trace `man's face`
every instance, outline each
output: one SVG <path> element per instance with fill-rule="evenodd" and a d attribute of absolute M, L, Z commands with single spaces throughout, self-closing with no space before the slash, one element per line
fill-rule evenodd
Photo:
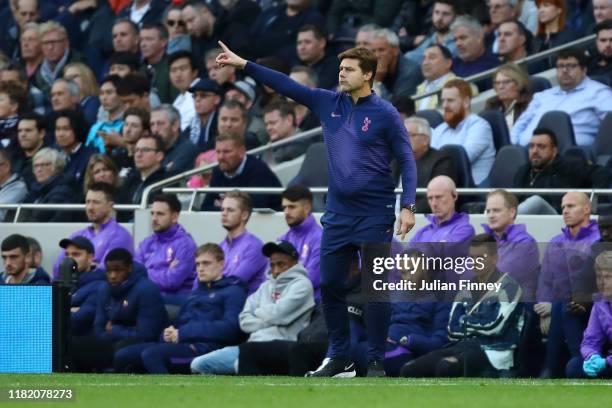
<path fill-rule="evenodd" d="M 150 125 L 152 133 L 160 135 L 163 140 L 167 145 L 171 141 L 176 134 L 175 131 L 176 126 L 172 126 L 168 117 L 167 113 L 164 111 L 155 111 L 151 113 Z"/>
<path fill-rule="evenodd" d="M 494 194 L 487 199 L 486 204 L 485 215 L 486 215 L 489 227 L 496 233 L 502 233 L 509 225 L 513 224 L 516 213 L 516 209 L 507 207 L 505 201 L 502 196 L 498 194 Z"/>
<path fill-rule="evenodd" d="M 170 208 L 167 203 L 157 201 L 153 203 L 151 209 L 152 227 L 153 231 L 157 233 L 166 231 L 167 230 L 178 222 L 179 213 L 173 212 Z"/>
<path fill-rule="evenodd" d="M 348 93 L 362 88 L 370 80 L 372 73 L 364 74 L 359 65 L 359 61 L 357 59 L 345 58 L 341 62 L 339 68 L 339 86 L 340 90 Z"/>
<path fill-rule="evenodd" d="M 586 67 L 581 67 L 577 59 L 573 57 L 563 59 L 558 59 L 556 63 L 557 78 L 560 86 L 563 90 L 572 90 L 579 84 L 582 82 L 586 75 Z"/>
<path fill-rule="evenodd" d="M 208 26 L 208 22 L 205 16 L 205 9 L 202 9 L 202 12 L 198 12 L 194 7 L 190 6 L 186 6 L 181 13 L 182 20 L 185 22 L 187 31 L 191 36 L 199 37 L 207 30 Z"/>
<path fill-rule="evenodd" d="M 461 96 L 458 89 L 454 87 L 449 88 L 443 88 L 441 95 L 442 105 L 445 123 L 454 128 L 467 116 L 470 100 Z"/>
<path fill-rule="evenodd" d="M 33 173 L 35 177 L 37 182 L 42 184 L 50 178 L 55 174 L 55 169 L 53 163 L 45 158 L 41 157 L 34 160 L 32 164 L 33 168 Z"/>
<path fill-rule="evenodd" d="M 122 284 L 129 276 L 132 270 L 132 266 L 128 266 L 122 261 L 117 260 L 115 261 L 109 261 L 105 262 L 106 270 L 106 274 L 109 285 L 114 286 L 118 286 Z"/>
<path fill-rule="evenodd" d="M 241 110 L 238 108 L 234 108 L 222 107 L 219 112 L 218 125 L 218 129 L 219 133 L 226 133 L 238 135 L 244 135 L 246 132 L 247 121 L 243 118 Z"/>
<path fill-rule="evenodd" d="M 579 225 L 588 220 L 590 213 L 590 207 L 587 200 L 578 193 L 569 192 L 563 196 L 561 206 L 563 219 L 566 226 L 571 227 Z"/>
<path fill-rule="evenodd" d="M 516 14 L 516 10 L 508 5 L 508 0 L 489 0 L 489 14 L 492 25 L 496 27 L 503 22 L 514 18 Z"/>
<path fill-rule="evenodd" d="M 313 31 L 306 31 L 304 32 L 299 32 L 297 38 L 297 53 L 300 60 L 307 64 L 312 64 L 322 59 L 325 53 L 326 42 L 325 39 L 317 39 Z"/>
<path fill-rule="evenodd" d="M 54 111 L 58 111 L 68 109 L 73 109 L 76 104 L 76 98 L 71 95 L 69 91 L 68 86 L 64 81 L 60 81 L 54 83 L 51 89 L 51 104 Z"/>
<path fill-rule="evenodd" d="M 209 115 L 214 112 L 217 108 L 220 102 L 220 96 L 213 92 L 205 91 L 201 91 L 199 90 L 194 92 L 193 96 L 196 113 L 199 115 Z"/>
<path fill-rule="evenodd" d="M 78 247 L 74 245 L 68 245 L 65 251 L 66 257 L 71 258 L 76 262 L 78 271 L 81 272 L 87 272 L 91 270 L 93 259 L 93 255 L 85 250 Z"/>
<path fill-rule="evenodd" d="M 221 86 L 227 82 L 233 82 L 235 79 L 235 68 L 231 66 L 227 65 L 223 66 L 219 66 L 214 59 L 206 60 L 206 68 L 210 79 L 216 82 Z"/>
<path fill-rule="evenodd" d="M 423 75 L 427 80 L 432 81 L 441 77 L 449 72 L 452 64 L 452 59 L 446 59 L 438 47 L 429 47 L 424 52 L 424 56 L 421 68 Z"/>
<path fill-rule="evenodd" d="M 54 30 L 46 33 L 42 36 L 42 51 L 45 58 L 52 64 L 57 64 L 64 55 L 67 50 L 69 45 L 67 37 L 65 34 L 58 30 Z"/>
<path fill-rule="evenodd" d="M 122 134 L 124 138 L 127 143 L 134 144 L 138 141 L 142 134 L 144 129 L 141 119 L 135 115 L 128 115 L 124 120 L 124 124 Z"/>
<path fill-rule="evenodd" d="M 157 151 L 156 144 L 153 138 L 140 138 L 136 144 L 134 159 L 135 167 L 141 171 L 147 171 L 159 166 L 163 160 L 163 156 L 161 152 Z"/>
<path fill-rule="evenodd" d="M 212 253 L 206 252 L 202 254 L 197 256 L 195 260 L 197 276 L 199 282 L 205 283 L 212 282 L 218 280 L 222 277 L 222 273 L 224 265 L 224 260 L 217 260 L 215 256 Z"/>
<path fill-rule="evenodd" d="M 225 100 L 234 100 L 239 102 L 249 110 L 253 103 L 254 102 L 249 99 L 248 99 L 246 95 L 237 89 L 235 88 L 230 88 L 225 92 L 224 97 Z"/>
<path fill-rule="evenodd" d="M 28 29 L 21 34 L 20 39 L 20 44 L 22 57 L 27 60 L 28 59 L 36 58 L 41 55 L 42 51 L 42 42 L 40 37 L 36 30 L 32 29 Z"/>
<path fill-rule="evenodd" d="M 606 30 L 600 30 L 597 36 L 596 40 L 596 44 L 599 54 L 609 59 L 612 58 L 612 29 L 608 29 Z"/>
<path fill-rule="evenodd" d="M 4 269 L 8 275 L 19 275 L 28 269 L 27 259 L 27 253 L 24 253 L 21 248 L 17 248 L 7 251 L 1 251 L 1 255 L 3 259 Z"/>
<path fill-rule="evenodd" d="M 106 195 L 101 191 L 95 191 L 89 190 L 86 194 L 86 214 L 88 221 L 94 224 L 100 224 L 106 221 L 110 216 L 113 210 L 113 202 L 107 199 Z"/>
<path fill-rule="evenodd" d="M 135 52 L 138 50 L 139 42 L 139 35 L 133 29 L 130 24 L 126 22 L 122 22 L 114 25 L 112 29 L 112 36 L 113 48 L 115 52 Z"/>
<path fill-rule="evenodd" d="M 612 0 L 593 0 L 593 12 L 595 23 L 599 23 L 606 20 L 612 19 Z"/>
<path fill-rule="evenodd" d="M 266 113 L 264 116 L 264 122 L 266 126 L 266 131 L 270 137 L 271 141 L 275 141 L 283 139 L 290 136 L 295 132 L 294 121 L 294 117 L 291 115 L 287 115 L 283 117 L 278 110 L 274 110 L 274 111 Z"/>
<path fill-rule="evenodd" d="M 507 22 L 501 24 L 498 29 L 499 35 L 499 54 L 503 56 L 508 57 L 519 49 L 524 48 L 525 42 L 525 37 L 521 35 L 519 30 L 516 24 L 511 22 Z"/>
<path fill-rule="evenodd" d="M 197 70 L 193 69 L 191 62 L 188 58 L 181 58 L 176 60 L 171 64 L 170 69 L 170 80 L 173 85 L 182 93 L 186 92 L 189 88 L 191 84 L 197 76 Z"/>
<path fill-rule="evenodd" d="M 18 107 L 18 105 L 11 101 L 10 96 L 4 92 L 0 92 L 0 119 L 4 119 L 8 118 L 12 116 L 16 116 Z"/>
<path fill-rule="evenodd" d="M 608 269 L 607 270 L 596 267 L 596 281 L 598 290 L 601 295 L 602 299 L 609 301 L 612 300 L 612 270 Z"/>
<path fill-rule="evenodd" d="M 221 205 L 221 221 L 222 227 L 226 229 L 227 231 L 231 231 L 241 226 L 246 224 L 249 215 L 247 211 L 243 211 L 240 206 L 238 200 L 231 198 L 224 198 Z"/>
<path fill-rule="evenodd" d="M 0 180 L 3 184 L 11 175 L 11 166 L 9 161 L 4 159 L 0 158 Z"/>
<path fill-rule="evenodd" d="M 387 72 L 395 66 L 399 53 L 399 47 L 392 47 L 385 38 L 378 37 L 371 40 L 371 47 L 378 61 L 377 71 L 383 72 Z"/>
<path fill-rule="evenodd" d="M 68 118 L 64 117 L 61 117 L 56 120 L 55 133 L 55 138 L 58 145 L 62 148 L 67 150 L 73 148 L 77 143 L 77 138 Z"/>
<path fill-rule="evenodd" d="M 482 281 L 492 272 L 495 270 L 498 259 L 498 254 L 492 255 L 494 253 L 493 248 L 494 243 L 489 244 L 481 244 L 477 246 L 471 246 L 469 250 L 469 254 L 470 258 L 475 259 L 479 259 L 482 264 L 483 264 L 483 268 L 474 267 L 473 270 L 474 275 L 477 280 Z"/>
<path fill-rule="evenodd" d="M 450 217 L 454 211 L 456 199 L 457 199 L 456 195 L 446 187 L 437 183 L 431 183 L 427 188 L 427 200 L 433 215 L 439 219 L 446 219 Z"/>
<path fill-rule="evenodd" d="M 142 29 L 139 34 L 140 38 L 140 49 L 143 57 L 147 60 L 156 56 L 163 55 L 165 49 L 168 41 L 162 38 L 156 29 Z"/>
<path fill-rule="evenodd" d="M 244 146 L 239 146 L 231 140 L 227 140 L 223 141 L 217 141 L 216 144 L 215 149 L 217 160 L 219 164 L 219 169 L 223 172 L 233 173 L 237 169 L 244 158 L 245 154 L 246 154 Z"/>
<path fill-rule="evenodd" d="M 149 95 L 146 91 L 143 95 L 133 94 L 120 95 L 119 97 L 121 100 L 123 106 L 126 110 L 133 107 L 141 109 L 146 111 L 150 111 Z"/>
<path fill-rule="evenodd" d="M 453 7 L 448 4 L 441 3 L 435 2 L 432 15 L 432 22 L 435 29 L 439 32 L 445 33 L 449 31 L 451 25 L 454 20 L 455 16 L 455 12 Z"/>
<path fill-rule="evenodd" d="M 477 35 L 468 28 L 469 27 L 461 26 L 455 29 L 453 33 L 458 54 L 461 60 L 467 62 L 471 62 L 480 56 L 483 51 L 483 44 L 481 36 Z"/>
<path fill-rule="evenodd" d="M 100 101 L 103 108 L 108 112 L 116 112 L 122 108 L 121 100 L 118 95 L 115 85 L 111 82 L 107 80 L 100 88 Z"/>
<path fill-rule="evenodd" d="M 38 0 L 18 0 L 17 5 L 18 22 L 21 27 L 27 23 L 33 22 L 37 21 L 39 17 L 38 4 Z"/>
<path fill-rule="evenodd" d="M 419 126 L 413 122 L 405 121 L 404 123 L 409 135 L 410 144 L 417 159 L 421 157 L 426 153 L 429 148 L 430 138 L 427 134 L 420 132 Z"/>
<path fill-rule="evenodd" d="M 272 274 L 274 278 L 278 277 L 280 274 L 288 270 L 296 264 L 296 262 L 293 258 L 283 253 L 277 252 L 270 255 L 270 269 Z"/>
<path fill-rule="evenodd" d="M 112 75 L 117 75 L 122 78 L 126 76 L 132 72 L 131 68 L 127 65 L 123 64 L 119 64 L 115 63 L 110 66 L 109 70 L 109 74 Z"/>
<path fill-rule="evenodd" d="M 285 220 L 289 227 L 300 225 L 308 216 L 312 210 L 312 204 L 307 200 L 290 201 L 286 198 L 282 198 L 282 206 L 285 218 Z"/>
<path fill-rule="evenodd" d="M 371 49 L 372 33 L 372 31 L 358 31 L 355 38 L 355 47 L 359 47 L 364 48 Z"/>
<path fill-rule="evenodd" d="M 528 146 L 529 161 L 533 169 L 541 169 L 547 166 L 557 156 L 557 149 L 553 144 L 549 136 L 544 134 L 540 135 L 536 134 L 532 138 Z"/>

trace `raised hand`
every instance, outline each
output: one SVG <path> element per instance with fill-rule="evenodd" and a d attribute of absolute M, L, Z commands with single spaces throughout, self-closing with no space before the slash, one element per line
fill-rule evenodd
<path fill-rule="evenodd" d="M 222 41 L 218 41 L 219 46 L 222 48 L 223 52 L 219 54 L 216 58 L 216 63 L 221 66 L 229 65 L 234 67 L 238 69 L 243 69 L 248 61 L 240 57 L 229 49 Z"/>

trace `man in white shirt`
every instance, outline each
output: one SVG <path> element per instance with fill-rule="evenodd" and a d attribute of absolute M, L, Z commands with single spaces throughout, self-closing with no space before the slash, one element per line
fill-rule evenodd
<path fill-rule="evenodd" d="M 180 114 L 181 119 L 180 128 L 182 132 L 189 126 L 196 114 L 195 106 L 193 96 L 189 89 L 192 86 L 197 82 L 198 71 L 193 62 L 191 53 L 187 51 L 179 51 L 169 56 L 169 75 L 171 84 L 177 88 L 180 93 L 174 100 L 172 105 L 177 109 Z"/>

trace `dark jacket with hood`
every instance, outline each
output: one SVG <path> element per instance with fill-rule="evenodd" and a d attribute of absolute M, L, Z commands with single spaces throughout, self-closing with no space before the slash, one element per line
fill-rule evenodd
<path fill-rule="evenodd" d="M 98 294 L 101 287 L 105 285 L 106 281 L 106 275 L 104 270 L 98 268 L 87 272 L 81 273 L 79 279 L 77 287 L 71 298 L 71 308 L 78 307 L 78 311 L 71 312 L 71 331 L 72 335 L 86 335 L 93 331 L 93 327 L 98 301 Z"/>

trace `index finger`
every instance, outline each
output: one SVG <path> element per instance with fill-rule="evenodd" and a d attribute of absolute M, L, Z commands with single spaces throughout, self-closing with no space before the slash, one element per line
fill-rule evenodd
<path fill-rule="evenodd" d="M 219 46 L 223 49 L 224 52 L 228 52 L 229 50 L 229 49 L 220 39 L 218 42 Z"/>

